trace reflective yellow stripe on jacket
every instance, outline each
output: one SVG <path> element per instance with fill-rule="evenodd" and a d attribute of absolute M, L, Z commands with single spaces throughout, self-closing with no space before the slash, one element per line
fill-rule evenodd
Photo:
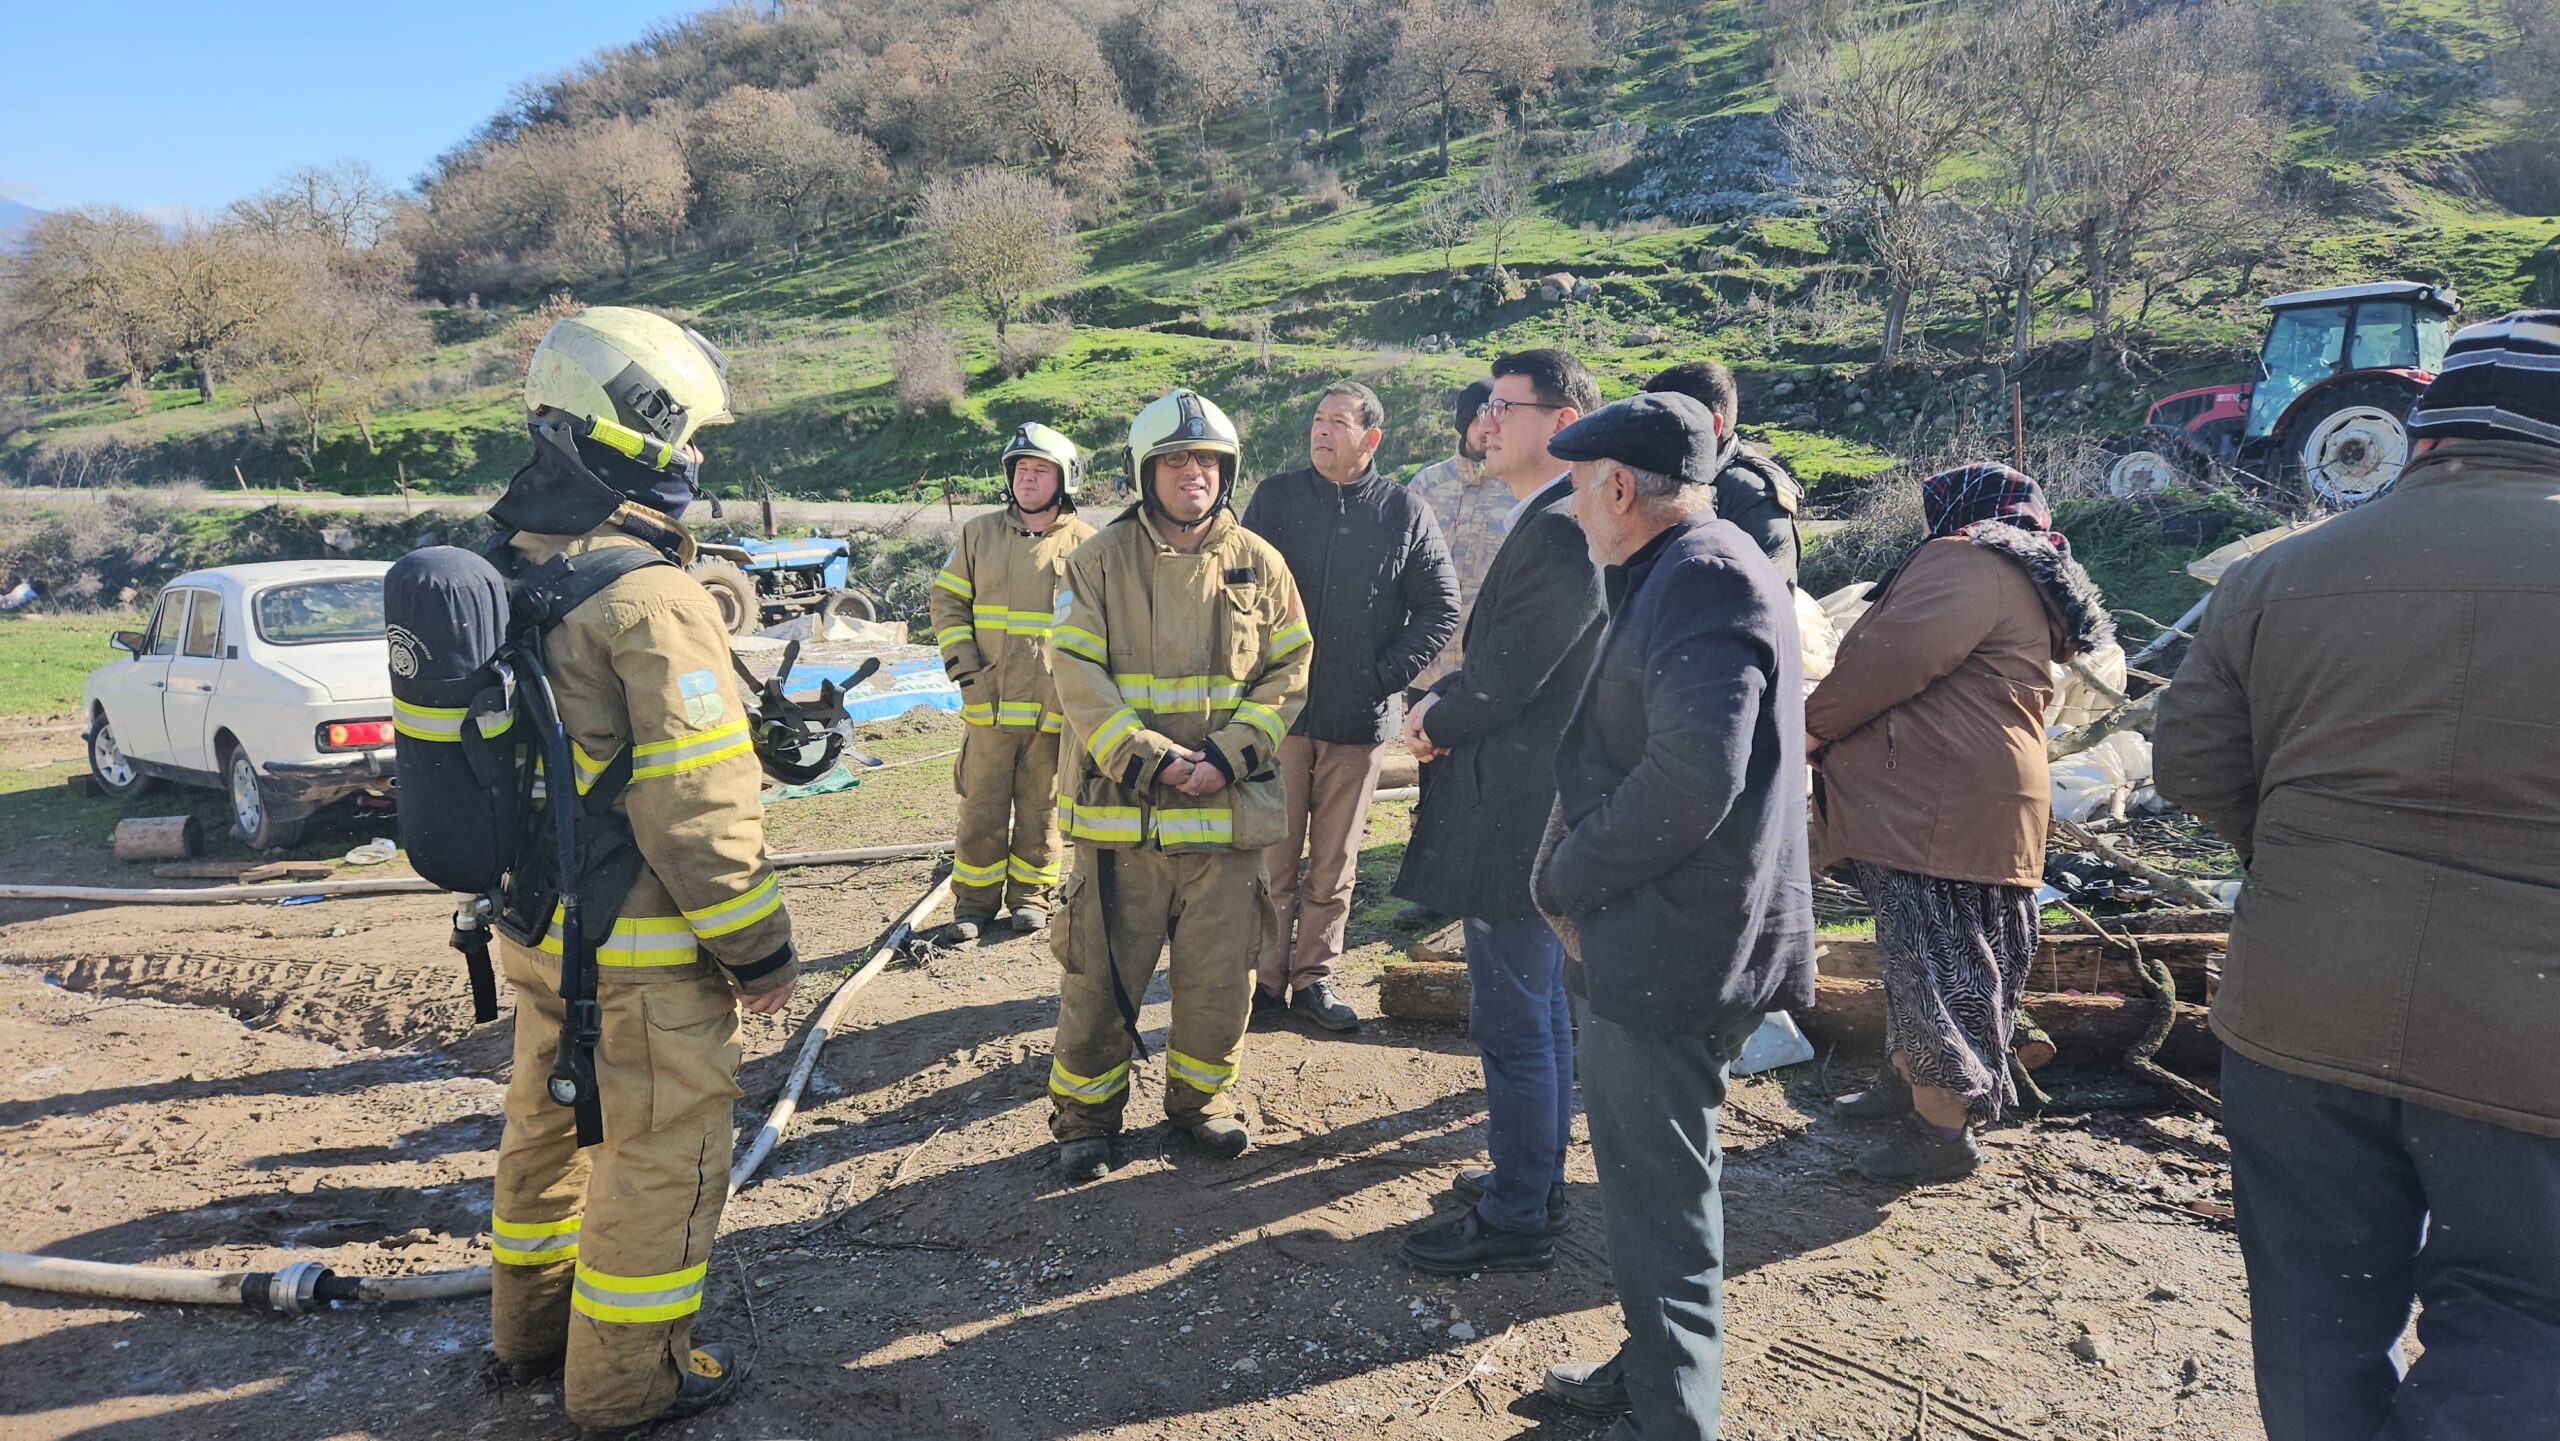
<path fill-rule="evenodd" d="M 671 775 L 697 769 L 752 752 L 752 740 L 746 719 L 741 717 L 703 731 L 663 741 L 645 743 L 632 747 L 632 782 Z"/>
<path fill-rule="evenodd" d="M 682 916 L 654 917 L 624 917 L 618 918 L 597 951 L 597 964 L 604 967 L 647 968 L 689 965 L 696 959 L 698 938 L 691 924 Z M 561 924 L 564 911 L 556 907 L 552 922 L 538 948 L 543 954 L 562 955 Z M 760 917 L 739 923 L 741 927 Z"/>
<path fill-rule="evenodd" d="M 416 740 L 459 743 L 463 727 L 469 719 L 469 707 L 431 707 L 411 705 L 394 697 L 392 704 L 395 731 Z M 483 714 L 476 723 L 481 735 L 492 738 L 506 733 L 513 724 L 512 711 Z"/>
<path fill-rule="evenodd" d="M 550 1222 L 518 1223 L 492 1215 L 492 1258 L 501 1265 L 542 1266 L 575 1259 L 578 1253 L 581 1222 L 577 1216 Z"/>
<path fill-rule="evenodd" d="M 700 1309 L 708 1263 L 698 1263 L 677 1271 L 649 1276 L 625 1277 L 599 1271 L 581 1262 L 576 1269 L 571 1302 L 573 1310 L 600 1321 L 627 1323 L 660 1322 L 691 1314 Z"/>
<path fill-rule="evenodd" d="M 1162 808 L 1144 812 L 1137 807 L 1078 804 L 1073 798 L 1061 796 L 1056 803 L 1056 820 L 1062 834 L 1070 838 L 1107 843 L 1135 843 L 1152 839 L 1163 845 L 1233 843 L 1233 812 L 1223 808 Z"/>

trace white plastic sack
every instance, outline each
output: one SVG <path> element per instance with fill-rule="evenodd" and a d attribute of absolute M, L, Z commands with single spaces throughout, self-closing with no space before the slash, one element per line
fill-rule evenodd
<path fill-rule="evenodd" d="M 901 622 L 867 621 L 841 616 L 823 620 L 811 611 L 756 632 L 759 637 L 780 641 L 827 642 L 878 645 L 882 646 L 905 644 L 908 629 Z"/>
<path fill-rule="evenodd" d="M 2057 818 L 2081 824 L 2102 815 L 2120 818 L 2137 793 L 2152 784 L 2153 758 L 2149 739 L 2129 731 L 2119 731 L 2085 751 L 2051 764 L 2051 809 Z"/>
<path fill-rule="evenodd" d="M 1866 610 L 1874 581 L 1859 581 L 1820 598 L 1819 605 L 1830 617 L 1836 630 L 1844 634 Z"/>
<path fill-rule="evenodd" d="M 2047 728 L 2074 729 L 2089 724 L 2113 709 L 2117 702 L 2073 665 L 2049 665 L 2054 691 L 2045 708 L 2044 721 Z M 2127 683 L 2127 660 L 2121 647 L 2113 642 L 2084 654 L 2080 659 L 2084 665 L 2117 694 L 2123 694 Z"/>
<path fill-rule="evenodd" d="M 1767 1014 L 1746 1043 L 1730 1069 L 1733 1076 L 1749 1075 L 1812 1060 L 1815 1054 L 1813 1047 L 1786 1011 L 1774 1011 Z"/>
<path fill-rule="evenodd" d="M 1803 678 L 1808 694 L 1815 685 L 1829 674 L 1836 660 L 1840 636 L 1828 613 L 1819 602 L 1799 588 L 1794 593 L 1794 606 L 1799 630 Z"/>

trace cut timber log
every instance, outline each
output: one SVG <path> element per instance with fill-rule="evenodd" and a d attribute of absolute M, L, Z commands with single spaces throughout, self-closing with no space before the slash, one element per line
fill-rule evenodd
<path fill-rule="evenodd" d="M 2077 1066 L 2113 1066 L 2142 1035 L 2156 1012 L 2148 999 L 2119 995 L 2057 995 L 2030 992 L 2024 1007 L 2057 1046 L 2061 1063 Z M 1884 999 L 1881 981 L 1818 976 L 1816 1008 L 1796 1014 L 1799 1025 L 1818 1044 L 1870 1051 L 1882 1048 L 1884 1035 Z M 2157 1058 L 2164 1067 L 2183 1074 L 2211 1076 L 2219 1066 L 2221 1047 L 2206 1025 L 2206 1007 L 2180 1002 L 2175 1023 Z"/>
<path fill-rule="evenodd" d="M 1464 956 L 1463 923 L 1453 921 L 1439 929 L 1417 938 L 1408 945 L 1408 953 L 1413 961 L 1428 963 L 1462 962 Z"/>
<path fill-rule="evenodd" d="M 1384 1015 L 1406 1020 L 1465 1023 L 1469 1013 L 1469 982 L 1466 968 L 1462 962 L 1419 962 L 1411 963 L 1389 963 L 1382 968 L 1379 983 L 1379 1008 Z"/>
<path fill-rule="evenodd" d="M 207 861 L 199 860 L 156 866 L 153 871 L 154 877 L 178 879 L 224 880 L 248 884 L 295 880 L 324 880 L 333 875 L 336 869 L 327 862 L 267 862 L 236 860 Z"/>
<path fill-rule="evenodd" d="M 2141 986 L 2132 969 L 2132 951 L 2095 935 L 2057 934 L 2043 936 L 2028 982 L 2031 992 L 2140 992 Z M 2229 944 L 2227 934 L 2172 934 L 2140 937 L 2143 954 L 2168 964 L 2182 1001 L 2207 1001 L 2218 980 L 2221 956 Z M 1874 940 L 1824 939 L 1817 961 L 1821 975 L 1845 979 L 1876 980 L 1882 977 L 1882 952 Z"/>
<path fill-rule="evenodd" d="M 118 822 L 113 831 L 113 848 L 118 859 L 129 862 L 183 860 L 197 857 L 203 848 L 201 831 L 193 815 L 182 816 L 129 818 Z"/>

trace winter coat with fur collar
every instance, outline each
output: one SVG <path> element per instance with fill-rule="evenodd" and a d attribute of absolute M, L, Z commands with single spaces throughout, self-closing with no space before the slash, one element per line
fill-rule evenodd
<path fill-rule="evenodd" d="M 2043 714 L 2052 689 L 2049 668 L 2113 637 L 2102 601 L 2081 566 L 2042 537 L 1994 522 L 1919 546 L 1877 601 L 1843 639 L 1832 671 L 1806 702 L 1806 730 L 1823 745 L 1813 832 L 1817 868 L 1853 859 L 1943 879 L 2027 887 L 2041 882 L 2051 804 Z"/>

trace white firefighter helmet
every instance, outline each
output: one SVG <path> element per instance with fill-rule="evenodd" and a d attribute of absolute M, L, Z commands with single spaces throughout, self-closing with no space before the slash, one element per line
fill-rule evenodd
<path fill-rule="evenodd" d="M 1018 427 L 1000 456 L 1000 469 L 1010 487 L 1016 460 L 1026 457 L 1044 458 L 1058 467 L 1061 475 L 1061 495 L 1071 505 L 1079 486 L 1083 467 L 1080 453 L 1072 441 L 1047 425 L 1031 421 Z"/>
<path fill-rule="evenodd" d="M 1175 451 L 1214 451 L 1223 457 L 1220 505 L 1224 505 L 1233 492 L 1240 459 L 1240 444 L 1237 430 L 1222 408 L 1190 389 L 1176 389 L 1143 408 L 1131 423 L 1126 452 L 1128 478 L 1146 500 L 1146 462 Z"/>
<path fill-rule="evenodd" d="M 700 427 L 731 422 L 725 356 L 697 332 L 658 315 L 627 307 L 592 307 L 554 322 L 533 354 L 524 392 L 528 412 L 546 408 L 572 416 L 582 434 L 656 470 L 675 464 Z"/>

